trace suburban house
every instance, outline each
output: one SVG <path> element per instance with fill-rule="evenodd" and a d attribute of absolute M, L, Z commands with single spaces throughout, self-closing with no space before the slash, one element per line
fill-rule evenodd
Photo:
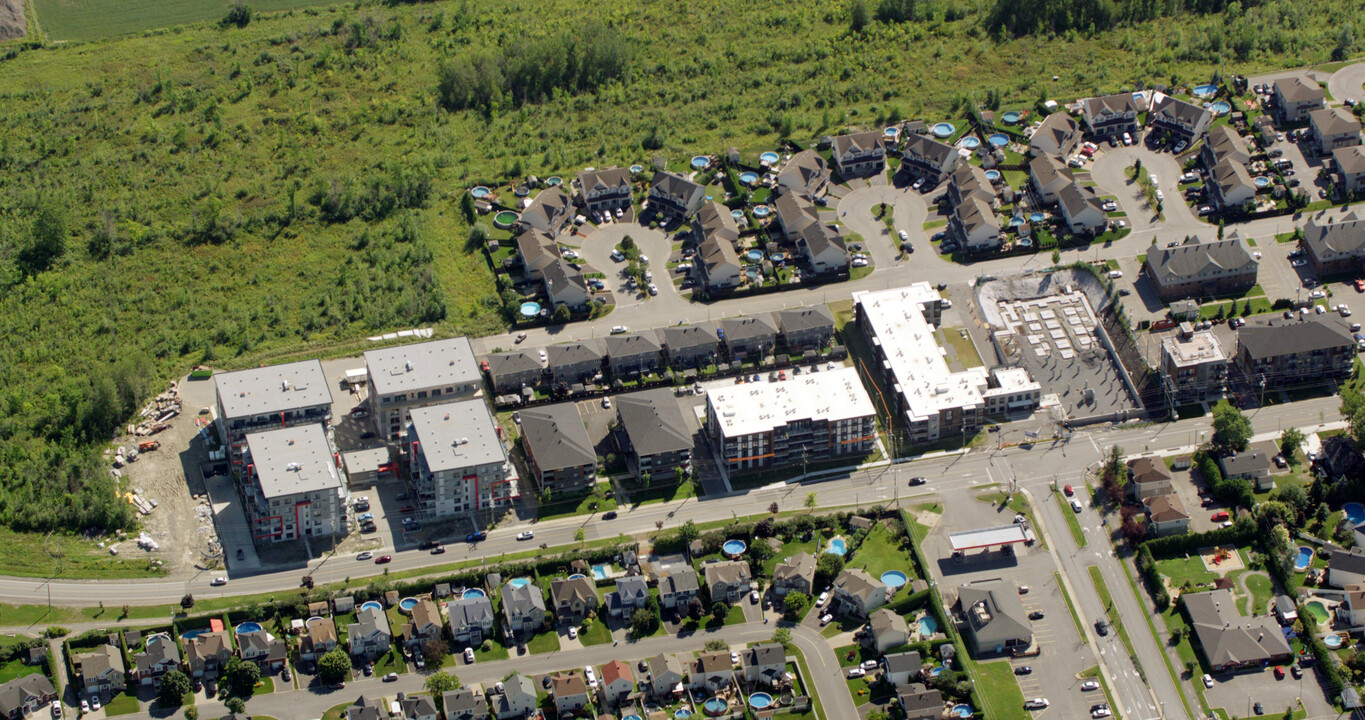
<path fill-rule="evenodd" d="M 665 171 L 657 171 L 652 179 L 648 193 L 649 206 L 668 221 L 681 221 L 689 219 L 701 208 L 705 201 L 705 188 L 682 175 Z"/>
<path fill-rule="evenodd" d="M 1346 588 L 1344 595 L 1344 603 L 1337 606 L 1336 610 L 1338 617 L 1344 620 L 1347 626 L 1354 627 L 1365 625 L 1365 584 L 1357 584 Z"/>
<path fill-rule="evenodd" d="M 1046 117 L 1029 138 L 1030 154 L 1035 157 L 1041 155 L 1064 158 L 1072 154 L 1082 139 L 1082 133 L 1079 124 L 1066 112 L 1056 112 Z"/>
<path fill-rule="evenodd" d="M 57 692 L 50 679 L 42 673 L 35 673 L 16 678 L 0 685 L 0 713 L 9 720 L 19 720 L 40 709 L 45 709 L 58 697 Z"/>
<path fill-rule="evenodd" d="M 145 649 L 134 654 L 132 659 L 134 664 L 133 677 L 137 684 L 148 687 L 158 687 L 162 676 L 171 670 L 178 670 L 180 666 L 180 656 L 178 647 L 173 639 L 165 633 L 157 633 L 146 638 Z"/>
<path fill-rule="evenodd" d="M 832 159 L 835 167 L 844 178 L 861 177 L 881 173 L 886 168 L 886 147 L 883 133 L 879 131 L 869 131 L 860 133 L 840 135 L 833 139 Z"/>
<path fill-rule="evenodd" d="M 1309 143 L 1318 155 L 1328 155 L 1340 148 L 1361 145 L 1361 123 L 1349 110 L 1343 107 L 1314 109 L 1309 115 L 1310 138 Z"/>
<path fill-rule="evenodd" d="M 1292 659 L 1293 653 L 1275 619 L 1269 615 L 1244 616 L 1238 611 L 1234 596 L 1228 588 L 1208 592 L 1186 593 L 1181 596 L 1181 604 L 1198 641 L 1197 645 L 1204 654 L 1210 670 L 1218 672 L 1243 668 L 1260 668 L 1270 664 L 1286 663 Z"/>
<path fill-rule="evenodd" d="M 1340 381 L 1350 376 L 1357 351 L 1355 341 L 1347 328 L 1334 321 L 1320 322 L 1313 320 L 1282 321 L 1283 324 L 1249 325 L 1239 331 L 1236 358 L 1237 371 L 1249 382 L 1258 383 L 1263 379 L 1269 389 L 1305 383 Z"/>
<path fill-rule="evenodd" d="M 819 224 L 817 210 L 806 197 L 790 193 L 779 196 L 773 204 L 775 223 L 775 229 L 780 232 L 780 238 L 789 241 L 796 241 L 808 225 Z"/>
<path fill-rule="evenodd" d="M 1333 436 L 1323 440 L 1321 456 L 1318 460 L 1321 468 L 1325 470 L 1329 479 L 1339 479 L 1345 477 L 1357 477 L 1365 473 L 1365 457 L 1348 436 Z M 1365 544 L 1357 543 L 1358 546 L 1365 546 Z"/>
<path fill-rule="evenodd" d="M 1356 145 L 1334 149 L 1332 153 L 1331 167 L 1334 174 L 1333 181 L 1337 186 L 1339 192 L 1345 193 L 1348 197 L 1365 189 L 1365 147 Z"/>
<path fill-rule="evenodd" d="M 1141 110 L 1132 92 L 1125 92 L 1104 96 L 1087 98 L 1082 101 L 1082 114 L 1084 125 L 1095 139 L 1118 138 L 1127 133 L 1134 138 L 1139 130 L 1138 119 Z"/>
<path fill-rule="evenodd" d="M 613 436 L 617 446 L 637 476 L 647 472 L 663 481 L 678 468 L 690 462 L 694 442 L 693 433 L 676 398 L 664 387 L 616 397 L 617 431 Z"/>
<path fill-rule="evenodd" d="M 1275 615 L 1282 626 L 1290 625 L 1298 619 L 1297 605 L 1293 599 L 1283 594 L 1274 596 L 1272 601 Z"/>
<path fill-rule="evenodd" d="M 684 675 L 683 668 L 675 656 L 669 654 L 662 653 L 648 659 L 647 664 L 649 671 L 649 696 L 659 699 L 672 697 L 681 695 L 684 691 L 682 684 Z"/>
<path fill-rule="evenodd" d="M 1250 161 L 1250 154 L 1245 141 L 1236 130 L 1227 125 L 1217 125 L 1208 131 L 1206 140 L 1200 152 L 1200 160 L 1206 169 L 1212 169 L 1222 161 L 1227 159 L 1244 166 Z"/>
<path fill-rule="evenodd" d="M 504 690 L 502 694 L 493 696 L 492 704 L 495 717 L 501 720 L 521 719 L 530 715 L 536 708 L 538 703 L 537 690 L 536 686 L 532 679 L 519 673 L 515 673 L 504 680 Z"/>
<path fill-rule="evenodd" d="M 502 597 L 503 613 L 508 626 L 514 634 L 532 634 L 542 629 L 545 623 L 546 607 L 542 591 L 535 583 L 526 583 L 520 586 L 509 582 L 502 587 Z"/>
<path fill-rule="evenodd" d="M 1250 253 L 1241 239 L 1236 236 L 1210 242 L 1201 242 L 1198 236 L 1191 236 L 1175 247 L 1160 247 L 1155 240 L 1148 249 L 1144 270 L 1156 289 L 1159 297 L 1166 302 L 1193 297 L 1216 296 L 1243 293 L 1251 289 L 1256 283 L 1259 263 Z"/>
<path fill-rule="evenodd" d="M 569 673 L 558 673 L 552 676 L 551 694 L 553 698 L 556 711 L 560 717 L 569 717 L 588 706 L 590 702 L 587 684 L 582 674 L 576 671 Z"/>
<path fill-rule="evenodd" d="M 1213 119 L 1211 111 L 1200 106 L 1183 101 L 1164 94 L 1152 106 L 1149 112 L 1148 120 L 1153 132 L 1162 133 L 1169 137 L 1172 143 L 1184 142 L 1191 146 L 1204 135 Z"/>
<path fill-rule="evenodd" d="M 609 708 L 617 707 L 630 698 L 635 693 L 635 683 L 630 665 L 618 659 L 607 663 L 601 667 L 600 674 L 601 687 L 600 691 L 603 705 Z"/>
<path fill-rule="evenodd" d="M 1226 388 L 1228 372 L 1228 358 L 1216 336 L 1209 329 L 1188 333 L 1183 332 L 1162 338 L 1161 350 L 1160 379 L 1165 385 L 1170 400 L 1176 405 L 1209 401 L 1214 402 L 1223 397 Z"/>
<path fill-rule="evenodd" d="M 944 701 L 940 690 L 927 688 L 923 683 L 911 683 L 906 685 L 896 687 L 896 701 L 900 708 L 905 720 L 937 720 L 943 715 Z"/>
<path fill-rule="evenodd" d="M 524 275 L 529 281 L 543 281 L 545 270 L 551 265 L 562 258 L 558 244 L 554 237 L 546 232 L 534 229 L 528 229 L 517 235 L 515 241 L 517 256 L 522 265 Z"/>
<path fill-rule="evenodd" d="M 1219 457 L 1218 461 L 1224 477 L 1245 479 L 1251 482 L 1258 492 L 1273 489 L 1273 481 L 1270 474 L 1272 463 L 1271 459 L 1264 453 L 1253 448 L 1249 448 L 1243 452 Z"/>
<path fill-rule="evenodd" d="M 73 656 L 72 662 L 80 683 L 81 692 L 93 695 L 120 692 L 126 688 L 126 670 L 121 649 L 113 644 L 106 644 L 95 648 L 92 652 Z"/>
<path fill-rule="evenodd" d="M 442 703 L 445 720 L 486 720 L 491 716 L 486 696 L 476 693 L 471 688 L 460 688 L 442 693 Z"/>
<path fill-rule="evenodd" d="M 547 355 L 547 364 L 554 382 L 569 385 L 590 382 L 601 373 L 603 366 L 603 353 L 595 340 L 548 346 L 545 350 Z"/>
<path fill-rule="evenodd" d="M 400 707 L 402 720 L 438 720 L 439 714 L 434 701 L 430 695 L 424 694 L 418 694 L 398 693 L 397 701 Z"/>
<path fill-rule="evenodd" d="M 1070 232 L 1075 235 L 1100 233 L 1108 226 L 1107 215 L 1103 208 L 1103 202 L 1090 187 L 1074 182 L 1063 187 L 1058 194 L 1058 206 Z"/>
<path fill-rule="evenodd" d="M 689 604 L 692 599 L 697 597 L 699 590 L 699 581 L 697 573 L 690 567 L 671 567 L 667 574 L 660 577 L 658 582 L 661 606 L 665 608 L 675 608 L 681 611 Z"/>
<path fill-rule="evenodd" d="M 816 565 L 816 559 L 809 552 L 803 552 L 792 556 L 777 564 L 773 571 L 771 587 L 774 593 L 780 597 L 791 591 L 802 593 L 813 598 L 814 594 L 813 581 Z"/>
<path fill-rule="evenodd" d="M 1365 220 L 1358 211 L 1353 211 L 1332 221 L 1319 221 L 1317 217 L 1311 217 L 1303 227 L 1304 238 L 1300 243 L 1318 276 L 1360 271 L 1365 264 Z"/>
<path fill-rule="evenodd" d="M 662 363 L 662 346 L 651 329 L 641 332 L 607 336 L 603 342 L 605 347 L 608 366 L 614 378 L 625 379 L 657 371 Z"/>
<path fill-rule="evenodd" d="M 485 360 L 488 366 L 488 374 L 495 391 L 500 394 L 512 394 L 521 392 L 523 387 L 534 387 L 540 384 L 544 369 L 537 357 L 531 352 L 518 350 L 488 355 Z"/>
<path fill-rule="evenodd" d="M 997 199 L 995 187 L 985 175 L 985 171 L 978 167 L 970 164 L 960 164 L 951 174 L 947 191 L 947 197 L 951 207 L 956 207 L 970 197 L 979 198 L 989 206 L 994 206 Z"/>
<path fill-rule="evenodd" d="M 640 575 L 631 575 L 616 579 L 616 590 L 606 596 L 609 614 L 618 618 L 629 619 L 635 611 L 647 607 L 649 598 L 649 589 L 647 579 Z"/>
<path fill-rule="evenodd" d="M 1310 113 L 1326 107 L 1324 91 L 1319 84 L 1304 73 L 1297 73 L 1277 79 L 1272 86 L 1275 102 L 1275 114 L 1280 123 L 1301 123 L 1307 121 Z"/>
<path fill-rule="evenodd" d="M 961 158 L 954 146 L 930 138 L 926 135 L 911 134 L 905 139 L 902 149 L 902 160 L 901 171 L 908 173 L 911 177 L 922 179 L 927 187 L 933 187 L 947 178 L 956 168 Z"/>
<path fill-rule="evenodd" d="M 288 660 L 288 647 L 283 640 L 263 629 L 252 632 L 237 632 L 238 653 L 241 658 L 259 666 L 263 674 L 269 674 L 282 670 Z"/>
<path fill-rule="evenodd" d="M 517 225 L 524 229 L 534 229 L 556 237 L 572 219 L 574 214 L 574 207 L 571 197 L 559 187 L 551 187 L 539 193 L 525 210 L 521 212 Z"/>
<path fill-rule="evenodd" d="M 860 568 L 844 568 L 835 579 L 831 591 L 831 604 L 838 613 L 867 619 L 873 611 L 887 603 L 887 586 L 874 578 Z"/>
<path fill-rule="evenodd" d="M 184 640 L 185 650 L 185 664 L 191 678 L 211 679 L 215 677 L 233 654 L 231 642 L 227 631 L 209 632 Z"/>
<path fill-rule="evenodd" d="M 689 687 L 694 690 L 702 690 L 712 694 L 716 693 L 729 686 L 733 681 L 734 672 L 729 651 L 702 652 L 691 664 L 689 668 Z"/>
<path fill-rule="evenodd" d="M 923 667 L 923 661 L 919 651 L 910 651 L 886 655 L 881 659 L 881 663 L 885 679 L 890 686 L 897 687 L 907 684 L 913 679 L 918 677 Z"/>
<path fill-rule="evenodd" d="M 989 205 L 977 197 L 970 197 L 956 207 L 949 221 L 950 232 L 962 242 L 964 248 L 971 252 L 997 249 L 1001 246 L 1000 228 L 998 220 Z"/>
<path fill-rule="evenodd" d="M 1155 535 L 1181 534 L 1188 531 L 1190 518 L 1178 496 L 1172 493 L 1150 496 L 1144 500 L 1144 506 L 1150 531 Z"/>
<path fill-rule="evenodd" d="M 486 595 L 478 597 L 461 597 L 446 603 L 446 613 L 452 641 L 457 645 L 475 646 L 481 644 L 483 640 L 494 636 L 495 613 L 492 601 Z M 541 616 L 543 621 L 543 610 Z"/>
<path fill-rule="evenodd" d="M 1033 641 L 1031 626 L 1016 589 L 1003 581 L 997 580 L 965 585 L 959 588 L 958 599 L 952 609 L 960 628 L 966 635 L 976 656 L 1004 653 L 1029 647 Z"/>
<path fill-rule="evenodd" d="M 386 616 L 382 608 L 362 605 L 356 612 L 356 622 L 347 626 L 349 651 L 351 655 L 372 659 L 388 652 L 391 644 L 391 630 Z"/>
<path fill-rule="evenodd" d="M 596 479 L 596 453 L 587 432 L 575 403 L 562 403 L 520 411 L 520 423 L 525 459 L 542 492 L 548 491 L 558 495 L 590 490 Z"/>
<path fill-rule="evenodd" d="M 759 357 L 773 353 L 776 348 L 778 330 L 768 313 L 758 315 L 724 318 L 720 324 L 723 342 L 731 359 L 747 359 L 752 353 Z"/>
<path fill-rule="evenodd" d="M 593 582 L 582 575 L 568 578 L 558 578 L 552 581 L 550 590 L 554 613 L 561 622 L 570 623 L 580 622 L 588 613 L 598 607 L 599 601 Z"/>
<path fill-rule="evenodd" d="M 1074 176 L 1068 168 L 1051 156 L 1044 155 L 1033 158 L 1029 162 L 1030 181 L 1034 192 L 1041 203 L 1048 205 L 1058 202 L 1058 195 L 1063 188 L 1075 183 Z"/>
<path fill-rule="evenodd" d="M 347 720 L 390 720 L 390 714 L 383 698 L 379 697 L 368 698 L 362 694 L 352 705 L 347 706 L 344 713 Z"/>
<path fill-rule="evenodd" d="M 820 223 L 813 223 L 805 226 L 800 232 L 796 240 L 797 247 L 810 270 L 815 273 L 821 275 L 832 273 L 846 273 L 851 265 L 845 241 L 833 226 Z"/>
<path fill-rule="evenodd" d="M 706 584 L 710 593 L 711 602 L 723 602 L 734 603 L 742 599 L 749 592 L 752 579 L 748 563 L 741 561 L 721 561 L 704 564 L 703 568 Z"/>
<path fill-rule="evenodd" d="M 1358 585 L 1365 581 L 1365 548 L 1354 547 L 1349 550 L 1333 550 L 1329 556 L 1328 568 L 1326 579 L 1328 584 L 1334 587 L 1343 588 Z"/>
<path fill-rule="evenodd" d="M 725 292 L 740 287 L 742 267 L 735 246 L 739 237 L 738 225 L 728 209 L 716 202 L 708 202 L 702 206 L 692 224 L 692 237 L 697 246 L 697 254 L 692 268 L 697 281 L 709 293 Z"/>
<path fill-rule="evenodd" d="M 751 685 L 760 684 L 767 686 L 776 686 L 784 676 L 786 667 L 786 651 L 782 645 L 775 643 L 766 643 L 749 647 L 741 653 L 741 664 L 743 668 L 745 682 Z"/>
<path fill-rule="evenodd" d="M 632 204 L 631 175 L 627 168 L 611 168 L 610 169 L 587 171 L 579 173 L 576 182 L 579 194 L 579 204 L 588 212 L 606 213 L 619 209 L 629 208 Z"/>
<path fill-rule="evenodd" d="M 590 294 L 584 277 L 578 267 L 561 258 L 556 259 L 545 268 L 541 277 L 549 303 L 555 307 L 566 305 L 572 309 L 579 310 L 586 308 Z"/>
<path fill-rule="evenodd" d="M 812 198 L 820 196 L 825 190 L 830 177 L 830 171 L 824 158 L 814 150 L 807 149 L 793 155 L 778 174 L 776 190 L 805 195 Z"/>
<path fill-rule="evenodd" d="M 441 615 L 439 606 L 429 598 L 424 597 L 419 599 L 417 604 L 410 610 L 409 622 L 403 624 L 400 630 L 404 648 L 410 652 L 419 652 L 423 644 L 432 639 L 440 639 L 442 635 L 444 622 Z"/>
<path fill-rule="evenodd" d="M 668 363 L 675 368 L 700 368 L 715 362 L 718 351 L 718 340 L 714 330 L 709 326 L 702 324 L 682 325 L 663 328 L 661 333 Z"/>
<path fill-rule="evenodd" d="M 1237 162 L 1229 157 L 1225 157 L 1209 170 L 1208 196 L 1215 208 L 1225 212 L 1244 208 L 1254 201 L 1256 188 L 1245 164 Z"/>
<path fill-rule="evenodd" d="M 779 310 L 774 313 L 779 331 L 786 347 L 791 354 L 807 350 L 819 350 L 831 342 L 834 337 L 835 323 L 833 314 L 826 305 L 820 304 L 811 306 Z"/>
<path fill-rule="evenodd" d="M 1164 461 L 1159 457 L 1145 456 L 1126 460 L 1130 481 L 1127 487 L 1135 500 L 1141 502 L 1155 496 L 1173 493 L 1172 477 L 1166 468 Z"/>
<path fill-rule="evenodd" d="M 908 644 L 910 637 L 908 625 L 904 617 L 886 608 L 879 608 L 871 613 L 868 625 L 869 629 L 864 642 L 875 648 L 878 653 L 884 654 L 890 649 Z"/>
<path fill-rule="evenodd" d="M 335 623 L 332 618 L 326 617 L 310 618 L 300 639 L 300 651 L 299 656 L 301 660 L 314 660 L 324 654 L 336 648 L 338 639 Z"/>

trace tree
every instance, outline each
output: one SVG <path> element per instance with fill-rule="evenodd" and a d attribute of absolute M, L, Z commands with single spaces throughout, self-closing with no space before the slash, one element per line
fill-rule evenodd
<path fill-rule="evenodd" d="M 620 242 L 620 247 L 623 253 L 626 253 L 636 249 L 637 245 L 632 236 L 626 234 Z"/>
<path fill-rule="evenodd" d="M 719 601 L 711 606 L 710 614 L 715 621 L 719 622 L 723 622 L 728 615 L 730 607 L 728 603 Z"/>
<path fill-rule="evenodd" d="M 651 609 L 647 608 L 641 608 L 634 611 L 631 616 L 630 626 L 632 635 L 637 638 L 647 637 L 653 634 L 658 628 L 660 624 L 660 619 L 658 613 Z"/>
<path fill-rule="evenodd" d="M 446 657 L 450 652 L 448 644 L 441 637 L 435 637 L 428 640 L 422 644 L 421 649 L 423 658 L 428 666 L 433 667 L 440 667 Z"/>
<path fill-rule="evenodd" d="M 181 670 L 171 670 L 163 676 L 157 695 L 158 701 L 162 707 L 179 707 L 183 702 L 184 696 L 191 692 L 191 684 L 189 679 Z"/>
<path fill-rule="evenodd" d="M 809 610 L 811 599 L 807 594 L 796 591 L 788 591 L 783 602 L 783 608 L 784 618 L 793 622 L 799 622 L 804 615 Z"/>
<path fill-rule="evenodd" d="M 565 324 L 569 322 L 571 318 L 571 311 L 569 307 L 566 303 L 561 303 L 556 306 L 552 316 L 553 322 L 557 324 Z"/>
<path fill-rule="evenodd" d="M 775 630 L 771 639 L 773 642 L 781 645 L 786 648 L 790 648 L 792 643 L 791 638 L 791 633 L 788 628 L 780 627 Z"/>
<path fill-rule="evenodd" d="M 843 557 L 832 553 L 821 553 L 817 561 L 815 580 L 817 586 L 823 587 L 833 582 L 834 578 L 841 572 L 845 564 Z"/>
<path fill-rule="evenodd" d="M 332 685 L 341 682 L 349 676 L 351 664 L 350 659 L 345 650 L 337 648 L 324 654 L 317 662 L 318 673 L 324 684 Z"/>
<path fill-rule="evenodd" d="M 462 684 L 458 677 L 443 671 L 439 671 L 428 676 L 424 682 L 425 689 L 430 693 L 439 709 L 443 710 L 442 696 L 446 692 L 461 688 Z"/>
<path fill-rule="evenodd" d="M 1353 51 L 1354 43 L 1353 30 L 1351 24 L 1347 23 L 1342 29 L 1338 37 L 1337 44 L 1333 49 L 1331 54 L 1331 58 L 1334 62 L 1338 62 L 1347 59 Z"/>
<path fill-rule="evenodd" d="M 233 715 L 242 714 L 245 712 L 246 706 L 245 700 L 239 697 L 230 697 L 224 704 L 229 714 Z"/>
<path fill-rule="evenodd" d="M 235 26 L 238 28 L 244 28 L 249 24 L 252 18 L 252 8 L 239 0 L 230 7 L 226 15 L 221 19 L 220 24 L 223 27 Z"/>
<path fill-rule="evenodd" d="M 779 504 L 775 501 L 768 506 L 768 512 L 774 515 L 779 512 Z"/>
<path fill-rule="evenodd" d="M 260 669 L 254 663 L 242 660 L 239 656 L 232 656 L 223 668 L 223 678 L 227 685 L 228 692 L 233 695 L 248 698 L 252 696 L 256 684 L 260 678 Z"/>
<path fill-rule="evenodd" d="M 813 509 L 817 507 L 818 501 L 816 492 L 812 491 L 806 495 L 804 502 L 804 507 L 808 509 Z"/>
<path fill-rule="evenodd" d="M 850 28 L 854 33 L 861 32 L 869 22 L 870 18 L 870 12 L 866 0 L 854 0 L 850 8 Z"/>
<path fill-rule="evenodd" d="M 1306 439 L 1304 434 L 1298 428 L 1292 427 L 1282 431 L 1279 445 L 1281 454 L 1287 462 L 1291 463 L 1295 462 L 1296 452 L 1299 447 Z"/>
<path fill-rule="evenodd" d="M 53 263 L 64 254 L 67 234 L 66 218 L 62 211 L 51 205 L 44 205 L 38 209 L 31 229 L 29 243 L 18 253 L 17 264 L 26 275 L 35 275 L 49 269 Z"/>
<path fill-rule="evenodd" d="M 575 530 L 574 534 L 574 538 L 575 542 L 582 543 L 585 538 L 585 532 L 584 528 L 580 527 Z"/>
<path fill-rule="evenodd" d="M 890 720 L 890 716 L 885 711 L 879 710 L 872 710 L 867 714 L 866 720 Z"/>
<path fill-rule="evenodd" d="M 718 639 L 706 641 L 704 648 L 705 650 L 711 652 L 716 652 L 729 651 L 730 647 L 728 642 Z"/>
<path fill-rule="evenodd" d="M 199 716 L 199 712 L 197 708 L 193 706 L 184 709 L 184 714 L 185 720 L 198 720 Z"/>
<path fill-rule="evenodd" d="M 1246 449 L 1252 434 L 1250 421 L 1239 409 L 1231 404 L 1226 400 L 1222 400 L 1213 409 L 1213 424 L 1214 432 L 1212 440 L 1215 446 L 1224 450 L 1232 452 L 1240 452 Z"/>
<path fill-rule="evenodd" d="M 679 537 L 685 544 L 689 544 L 698 538 L 699 532 L 694 522 L 690 518 L 679 528 Z"/>

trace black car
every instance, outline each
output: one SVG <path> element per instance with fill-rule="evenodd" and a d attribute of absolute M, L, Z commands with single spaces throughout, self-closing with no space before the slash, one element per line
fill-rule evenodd
<path fill-rule="evenodd" d="M 1028 616 L 1030 620 L 1042 620 L 1045 616 L 1043 611 L 1034 611 L 1030 612 Z"/>
<path fill-rule="evenodd" d="M 466 542 L 472 543 L 487 540 L 487 533 L 482 531 L 477 531 L 466 536 Z"/>
<path fill-rule="evenodd" d="M 1032 674 L 1032 670 L 1031 666 L 1019 666 L 1014 669 L 1014 674 L 1019 676 Z"/>
<path fill-rule="evenodd" d="M 1097 620 L 1094 626 L 1098 634 L 1102 636 L 1107 636 L 1109 632 L 1109 625 L 1103 620 Z"/>
<path fill-rule="evenodd" d="M 613 520 L 617 518 L 617 511 L 608 511 L 602 515 L 602 520 Z"/>
<path fill-rule="evenodd" d="M 1253 709 L 1256 715 L 1263 715 L 1263 706 L 1261 702 L 1256 702 L 1253 707 Z"/>
<path fill-rule="evenodd" d="M 927 482 L 927 478 L 923 477 L 914 477 L 909 480 L 909 486 L 913 487 L 916 486 L 925 485 Z"/>

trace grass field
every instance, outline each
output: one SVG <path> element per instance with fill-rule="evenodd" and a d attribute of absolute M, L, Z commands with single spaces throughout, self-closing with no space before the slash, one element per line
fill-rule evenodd
<path fill-rule="evenodd" d="M 997 720 L 1025 720 L 1030 717 L 1029 712 L 1023 709 L 1024 697 L 1018 686 L 1011 664 L 1006 660 L 982 663 L 972 662 L 976 684 L 977 696 L 984 704 L 985 716 Z"/>
<path fill-rule="evenodd" d="M 560 648 L 560 644 L 557 633 L 553 630 L 539 632 L 527 642 L 527 652 L 533 654 L 540 653 L 557 652 Z"/>
<path fill-rule="evenodd" d="M 587 631 L 580 630 L 579 639 L 582 644 L 586 646 L 605 644 L 611 642 L 612 638 L 610 630 L 605 622 L 599 621 L 594 621 Z"/>
<path fill-rule="evenodd" d="M 176 0 L 172 2 L 161 0 L 34 0 L 41 27 L 54 40 L 87 40 L 142 32 L 149 29 L 220 20 L 232 3 L 225 0 Z M 288 10 L 324 4 L 326 0 L 254 0 L 247 4 L 255 11 Z"/>
<path fill-rule="evenodd" d="M 145 561 L 125 559 L 111 556 L 107 550 L 98 548 L 96 543 L 72 535 L 54 534 L 46 538 L 42 535 L 19 533 L 0 527 L 0 546 L 6 547 L 6 552 L 0 554 L 0 575 L 46 577 L 54 571 L 54 562 L 49 551 L 62 554 L 61 577 L 65 579 L 106 579 L 165 576 L 165 568 L 155 568 Z"/>
<path fill-rule="evenodd" d="M 23 658 L 17 658 L 0 666 L 0 683 L 7 682 L 16 678 L 41 672 L 42 666 L 31 666 L 27 664 Z"/>
<path fill-rule="evenodd" d="M 116 693 L 104 706 L 104 711 L 106 716 L 110 717 L 135 713 L 140 710 L 138 699 L 135 694 L 121 693 Z"/>
<path fill-rule="evenodd" d="M 904 572 L 909 577 L 914 578 L 913 563 L 908 553 L 899 547 L 899 538 L 891 536 L 884 525 L 879 523 L 870 530 L 849 561 L 850 567 L 863 567 L 872 578 L 879 579 L 883 573 L 893 570 Z"/>

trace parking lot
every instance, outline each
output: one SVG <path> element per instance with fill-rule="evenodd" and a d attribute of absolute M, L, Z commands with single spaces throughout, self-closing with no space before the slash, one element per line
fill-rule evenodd
<path fill-rule="evenodd" d="M 1213 674 L 1213 687 L 1204 690 L 1206 698 L 1211 707 L 1222 707 L 1231 715 L 1243 717 L 1255 717 L 1255 703 L 1260 703 L 1264 715 L 1282 716 L 1288 710 L 1298 710 L 1300 699 L 1308 717 L 1332 716 L 1337 713 L 1317 688 L 1318 678 L 1315 668 L 1303 669 L 1302 678 L 1296 679 L 1287 671 L 1283 680 L 1276 680 L 1271 668 L 1233 673 Z"/>

